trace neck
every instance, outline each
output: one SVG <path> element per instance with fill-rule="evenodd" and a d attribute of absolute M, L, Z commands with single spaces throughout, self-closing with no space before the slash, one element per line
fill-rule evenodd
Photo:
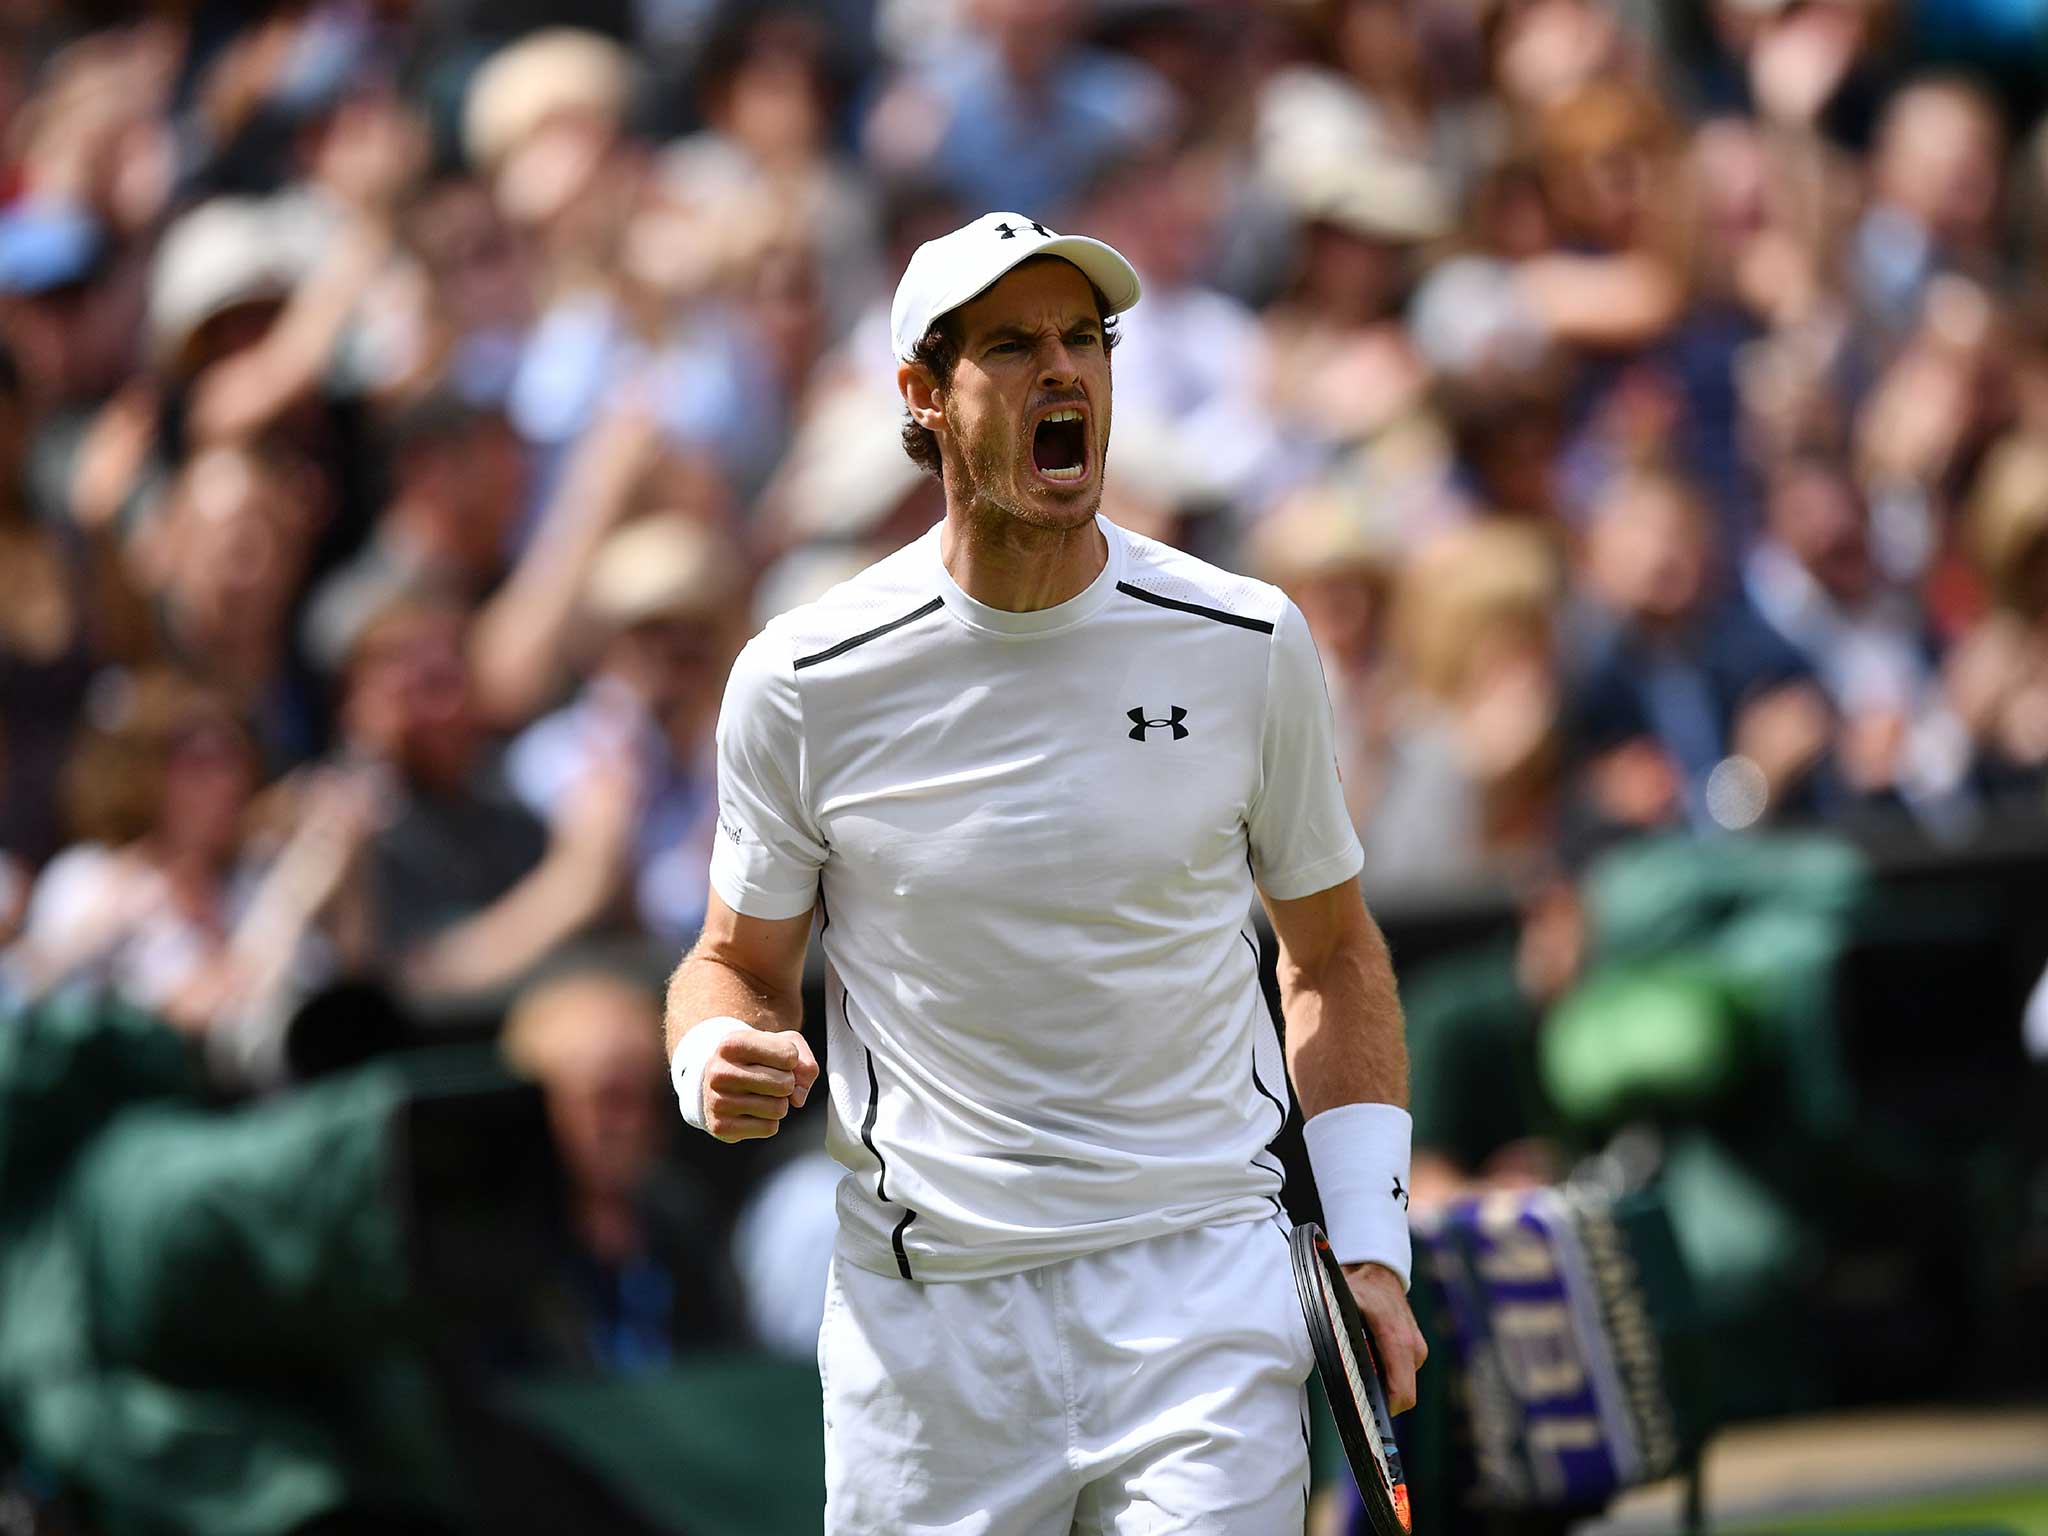
<path fill-rule="evenodd" d="M 1005 512 L 950 504 L 941 536 L 941 559 L 948 573 L 968 596 L 989 607 L 1012 612 L 1031 612 L 1053 607 L 1080 594 L 1105 569 L 1109 546 L 1094 518 L 1072 529 L 1050 529 L 1028 524 Z"/>

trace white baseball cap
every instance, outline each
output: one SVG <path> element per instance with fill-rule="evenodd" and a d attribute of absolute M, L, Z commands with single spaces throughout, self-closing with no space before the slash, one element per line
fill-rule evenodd
<path fill-rule="evenodd" d="M 1042 255 L 1064 258 L 1082 271 L 1107 300 L 1107 315 L 1126 311 L 1138 302 L 1142 288 L 1130 261 L 1108 244 L 1085 236 L 1062 236 L 1041 223 L 1018 214 L 994 212 L 920 246 L 910 260 L 896 290 L 891 313 L 891 337 L 899 359 L 909 362 L 917 344 L 940 316 L 972 300 L 1025 260 Z"/>

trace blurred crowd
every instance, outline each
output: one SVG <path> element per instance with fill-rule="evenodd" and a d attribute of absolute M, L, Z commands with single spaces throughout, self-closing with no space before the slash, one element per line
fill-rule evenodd
<path fill-rule="evenodd" d="M 943 495 L 903 454 L 886 315 L 893 280 L 918 242 L 995 208 L 1117 243 L 1146 282 L 1117 356 L 1107 515 L 1288 589 L 1320 643 L 1374 901 L 1474 888 L 1534 893 L 1619 837 L 1824 824 L 1901 826 L 1940 843 L 2048 806 L 2048 283 L 2048 5 L 2011 0 L 544 0 L 8 1 L 0 23 L 0 971 L 14 1000 L 103 988 L 189 1034 L 226 1090 L 271 1090 L 299 1074 L 292 1025 L 341 987 L 412 1029 L 515 1012 L 514 1060 L 593 1103 L 588 1234 L 607 1233 L 605 1162 L 664 1090 L 658 1058 L 555 1037 L 565 956 L 657 979 L 697 931 L 714 817 L 711 739 L 728 662 L 757 625 L 929 527 Z M 634 1016 L 586 975 L 572 1005 Z"/>

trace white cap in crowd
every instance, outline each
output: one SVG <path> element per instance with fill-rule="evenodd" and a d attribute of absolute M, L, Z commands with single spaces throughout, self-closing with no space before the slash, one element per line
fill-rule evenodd
<path fill-rule="evenodd" d="M 1085 274 L 1108 302 L 1106 317 L 1136 305 L 1142 291 L 1136 271 L 1122 254 L 1103 242 L 1088 237 L 1062 235 L 1020 214 L 995 212 L 920 246 L 911 258 L 895 293 L 891 314 L 891 334 L 898 358 L 907 361 L 934 321 L 982 293 L 1017 265 L 1035 256 L 1057 256 L 1070 262 Z"/>

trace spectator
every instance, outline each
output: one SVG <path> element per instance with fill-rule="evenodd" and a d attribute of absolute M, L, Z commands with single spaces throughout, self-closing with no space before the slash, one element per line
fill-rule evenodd
<path fill-rule="evenodd" d="M 1532 368 L 1445 382 L 1438 399 L 1454 457 L 1455 477 L 1450 490 L 1465 519 L 1492 515 L 1522 521 L 1556 538 L 1566 533 L 1566 489 L 1562 459 L 1566 441 L 1566 375 L 1556 369 Z"/>
<path fill-rule="evenodd" d="M 1819 4 L 1796 5 L 1780 0 L 1713 0 L 1705 9 L 1715 45 L 1695 70 L 1695 82 L 1710 111 L 1738 111 L 1806 134 L 1824 132 L 1831 140 L 1859 150 L 1868 143 L 1874 103 L 1884 82 L 1883 46 L 1891 4 L 1856 0 L 1823 0 Z"/>
<path fill-rule="evenodd" d="M 429 396 L 398 408 L 385 433 L 393 494 L 366 544 L 345 567 L 329 574 L 309 598 L 306 621 L 306 652 L 329 672 L 339 666 L 357 630 L 376 611 L 400 597 L 442 593 L 466 604 L 480 600 L 503 574 L 513 524 L 524 502 L 523 448 L 500 415 L 478 410 L 448 396 Z"/>
<path fill-rule="evenodd" d="M 21 375 L 41 412 L 70 412 L 89 408 L 121 376 L 122 356 L 110 352 L 93 321 L 102 293 L 95 285 L 107 247 L 107 235 L 94 215 L 75 206 L 55 201 L 14 206 L 0 220 L 0 333 L 25 366 Z"/>
<path fill-rule="evenodd" d="M 513 790 L 534 814 L 550 820 L 618 762 L 630 762 L 639 791 L 631 847 L 635 906 L 641 927 L 673 949 L 692 942 L 701 923 L 716 812 L 712 737 L 725 676 L 741 637 L 745 589 L 737 560 L 712 532 L 676 516 L 655 514 L 612 534 L 593 561 L 581 606 L 591 659 L 587 681 L 573 702 L 529 727 L 511 747 L 506 768 Z"/>
<path fill-rule="evenodd" d="M 1706 516 L 1689 487 L 1665 474 L 1645 471 L 1619 479 L 1593 508 L 1584 558 L 1585 586 L 1593 612 L 1571 675 L 1576 745 L 1586 756 L 1584 784 L 1597 819 L 1637 830 L 1685 821 L 1699 828 L 1746 824 L 1801 797 L 1829 744 L 1831 720 L 1806 662 L 1757 616 L 1740 594 L 1716 597 Z"/>
<path fill-rule="evenodd" d="M 729 210 L 728 260 L 720 282 L 681 330 L 666 339 L 657 364 L 664 423 L 677 445 L 700 451 L 717 465 L 739 503 L 750 503 L 762 491 L 789 445 L 801 399 L 828 340 L 817 244 L 812 233 L 789 213 L 758 204 Z"/>
<path fill-rule="evenodd" d="M 1548 219 L 1552 249 L 1519 264 L 1518 284 L 1548 333 L 1568 345 L 1599 354 L 1639 348 L 1663 338 L 1681 316 L 1685 300 L 1680 264 L 1675 257 L 1675 145 L 1670 121 L 1648 89 L 1608 78 L 1588 82 L 1546 104 L 1533 126 L 1536 171 Z"/>
<path fill-rule="evenodd" d="M 809 236 L 818 257 L 828 335 L 842 336 L 882 280 L 877 209 L 859 168 L 833 150 L 831 132 L 838 103 L 824 23 L 806 7 L 780 3 L 725 5 L 698 58 L 699 96 L 707 127 L 669 147 L 664 156 L 664 174 L 686 187 L 691 200 L 712 209 L 765 191 Z"/>
<path fill-rule="evenodd" d="M 512 1005 L 501 1045 L 507 1064 L 542 1087 L 552 1137 L 565 1175 L 565 1210 L 548 1281 L 533 1299 L 523 1336 L 504 1341 L 502 1366 L 522 1371 L 596 1370 L 635 1373 L 671 1365 L 695 1348 L 729 1346 L 738 1327 L 732 1283 L 706 1203 L 694 1186 L 661 1158 L 673 1122 L 657 1002 L 652 992 L 608 971 L 572 970 L 529 988 Z"/>
<path fill-rule="evenodd" d="M 333 973 L 343 954 L 320 925 L 340 891 L 346 856 L 311 875 L 288 921 L 251 833 L 251 802 L 260 781 L 254 740 L 225 700 L 172 673 L 105 674 L 95 687 L 92 710 L 66 785 L 71 825 L 80 840 L 51 862 L 35 885 L 20 942 L 7 958 L 14 986 L 32 997 L 72 984 L 101 988 L 201 1036 L 229 1024 L 239 1009 L 273 1001 L 268 987 L 307 991 Z"/>
<path fill-rule="evenodd" d="M 251 723 L 266 755 L 275 767 L 305 761 L 323 747 L 327 724 L 315 686 L 296 659 L 290 622 L 315 536 L 332 502 L 330 489 L 310 463 L 286 453 L 221 447 L 205 451 L 183 466 L 163 504 L 131 544 L 140 584 L 159 610 L 157 647 L 167 659 L 225 694 Z"/>
<path fill-rule="evenodd" d="M 499 208 L 512 225 L 537 232 L 552 263 L 595 256 L 582 242 L 602 231 L 578 216 L 595 213 L 586 200 L 602 193 L 616 155 L 633 84 L 631 63 L 623 48 L 608 38 L 567 28 L 551 28 L 533 33 L 495 52 L 470 83 L 463 111 L 463 141 L 470 164 L 488 180 Z"/>
<path fill-rule="evenodd" d="M 1864 795 L 1901 796 L 1916 803 L 1939 799 L 1956 788 L 1967 762 L 1967 748 L 1940 698 L 1930 637 L 1912 600 L 1882 581 L 1870 550 L 1867 508 L 1846 469 L 1824 458 L 1810 457 L 1781 464 L 1770 477 L 1765 534 L 1745 561 L 1742 590 L 1756 613 L 1810 664 L 1840 723 L 1839 768 L 1849 787 Z"/>
<path fill-rule="evenodd" d="M 384 294 L 389 329 L 376 343 L 384 387 L 395 397 L 439 387 L 472 404 L 504 406 L 536 303 L 531 250 L 505 221 L 486 187 L 468 178 L 450 176 L 425 189 L 406 218 L 406 239 L 413 261 L 396 275 Z"/>
<path fill-rule="evenodd" d="M 372 619 L 358 639 L 347 664 L 341 718 L 347 754 L 384 771 L 388 800 L 369 852 L 376 953 L 414 1000 L 457 1009 L 517 983 L 556 950 L 603 919 L 616 896 L 638 789 L 627 764 L 588 777 L 580 794 L 565 798 L 552 828 L 526 812 L 505 786 L 476 712 L 464 646 L 464 616 L 458 608 L 417 600 L 400 602 Z"/>
<path fill-rule="evenodd" d="M 669 505 L 708 519 L 716 518 L 720 503 L 703 485 L 709 474 L 697 474 L 669 453 L 642 380 L 626 387 L 626 398 L 579 440 L 510 575 L 477 614 L 470 642 L 479 713 L 494 729 L 516 729 L 557 701 L 568 680 L 572 628 L 590 564 L 609 533 L 660 489 Z"/>
<path fill-rule="evenodd" d="M 1384 788 L 1373 818 L 1362 828 L 1369 879 L 1410 888 L 1528 877 L 1543 868 L 1555 843 L 1558 819 L 1562 688 L 1556 632 L 1560 572 L 1556 551 L 1538 532 L 1508 524 L 1482 524 L 1448 533 L 1409 562 L 1395 600 L 1395 630 L 1407 685 L 1394 716 Z"/>
<path fill-rule="evenodd" d="M 1335 485 L 1316 485 L 1293 493 L 1255 526 L 1248 547 L 1249 565 L 1264 579 L 1281 586 L 1301 610 L 1322 661 L 1334 716 L 1340 775 L 1354 824 L 1362 829 L 1373 826 L 1383 794 L 1395 687 L 1387 655 L 1388 616 L 1399 551 L 1392 531 L 1371 521 L 1367 511 Z"/>
<path fill-rule="evenodd" d="M 1995 102 L 1981 89 L 1959 77 L 1930 77 L 1913 82 L 1887 102 L 1873 153 L 1871 202 L 1855 232 L 1852 255 L 1857 296 L 1884 333 L 1900 334 L 1916 321 L 1931 278 L 1946 271 L 1990 282 L 1999 276 L 1998 244 L 2005 134 Z"/>
<path fill-rule="evenodd" d="M 470 83 L 464 107 L 464 147 L 470 167 L 489 185 L 497 214 L 532 252 L 535 321 L 510 382 L 506 408 L 515 426 L 530 443 L 551 452 L 564 448 L 592 420 L 607 380 L 629 367 L 633 331 L 614 301 L 615 260 L 622 219 L 640 193 L 645 160 L 623 137 L 623 121 L 633 81 L 626 51 L 608 39 L 566 28 L 534 33 L 496 52 Z"/>
<path fill-rule="evenodd" d="M 1399 318 L 1422 246 L 1446 232 L 1450 210 L 1429 170 L 1352 139 L 1338 124 L 1312 124 L 1289 132 L 1267 158 L 1269 170 L 1299 223 L 1299 245 L 1291 282 L 1265 313 L 1273 408 L 1287 429 L 1324 451 L 1340 450 L 1372 435 L 1419 400 L 1428 377 Z"/>
<path fill-rule="evenodd" d="M 1991 609 L 1951 652 L 1947 676 L 1949 695 L 1959 718 L 1977 746 L 1985 780 L 1995 798 L 2038 810 L 2048 770 L 2048 446 L 2036 439 L 2013 439 L 2001 444 L 1983 468 L 1969 516 L 1971 548 L 1991 594 Z"/>
<path fill-rule="evenodd" d="M 1085 7 L 1077 0 L 973 0 L 969 29 L 940 43 L 879 101 L 865 126 L 864 148 L 869 158 L 889 174 L 928 176 L 964 205 L 1057 222 L 1068 213 L 1095 175 L 1120 154 L 1162 139 L 1172 125 L 1175 105 L 1164 84 L 1134 62 L 1080 47 L 1077 35 Z"/>
<path fill-rule="evenodd" d="M 1145 286 L 1146 314 L 1123 331 L 1116 361 L 1116 390 L 1124 444 L 1137 432 L 1158 433 L 1182 456 L 1196 443 L 1212 499 L 1231 504 L 1253 502 L 1284 464 L 1271 409 L 1271 360 L 1257 318 L 1246 306 L 1203 282 L 1200 263 L 1213 246 L 1221 169 L 1213 151 L 1195 150 L 1179 154 L 1135 157 L 1104 174 L 1089 198 L 1086 227 L 1121 250 L 1135 265 Z"/>
<path fill-rule="evenodd" d="M 1445 187 L 1455 202 L 1468 186 L 1497 131 L 1485 105 L 1447 92 L 1431 48 L 1450 24 L 1414 0 L 1326 0 L 1312 7 L 1304 29 L 1311 61 L 1276 70 L 1263 84 L 1259 98 L 1259 133 L 1268 139 L 1266 162 L 1271 167 L 1290 153 L 1288 124 L 1321 117 L 1370 157 L 1404 167 L 1425 182 Z"/>

